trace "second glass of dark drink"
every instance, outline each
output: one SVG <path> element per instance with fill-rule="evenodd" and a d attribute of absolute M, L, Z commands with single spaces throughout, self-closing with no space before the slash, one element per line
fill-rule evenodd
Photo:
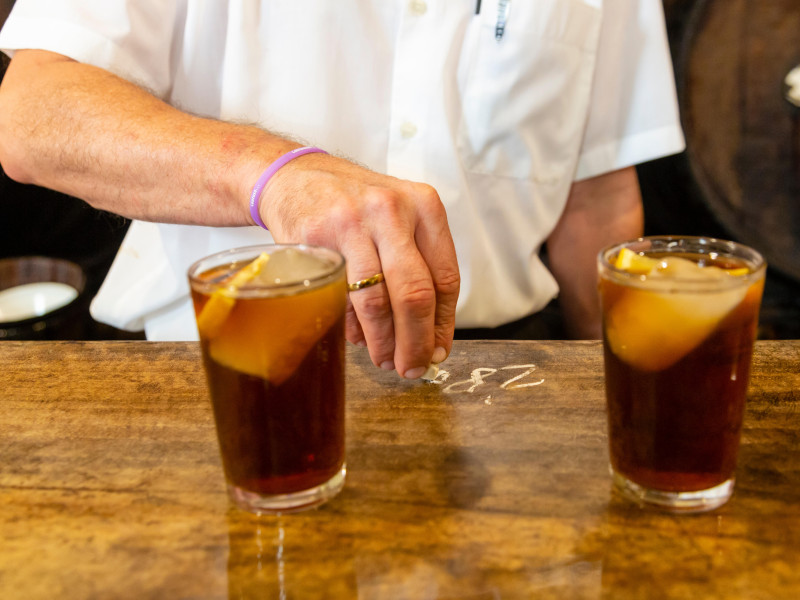
<path fill-rule="evenodd" d="M 288 512 L 320 505 L 340 491 L 345 479 L 345 454 L 344 319 L 346 303 L 345 263 L 343 257 L 335 251 L 319 247 L 267 245 L 230 250 L 200 260 L 190 268 L 189 275 L 204 364 L 214 412 L 218 439 L 230 497 L 238 507 L 254 512 Z"/>
<path fill-rule="evenodd" d="M 708 238 L 688 237 L 653 237 L 627 242 L 604 250 L 599 257 L 599 285 L 603 316 L 604 354 L 611 470 L 615 486 L 625 497 L 676 512 L 695 512 L 713 509 L 725 503 L 732 493 L 751 362 L 766 267 L 759 253 L 740 244 Z"/>

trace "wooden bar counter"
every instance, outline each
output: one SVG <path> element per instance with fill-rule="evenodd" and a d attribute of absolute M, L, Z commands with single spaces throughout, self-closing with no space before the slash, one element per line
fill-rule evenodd
<path fill-rule="evenodd" d="M 254 516 L 229 507 L 197 344 L 133 342 L 5 342 L 0 342 L 3 386 L 0 425 L 0 599 L 188 598 L 318 598 L 480 600 L 519 598 L 594 599 L 800 598 L 800 341 L 759 341 L 757 346 L 734 498 L 712 513 L 676 516 L 638 507 L 612 494 L 608 472 L 601 346 L 595 342 L 457 342 L 437 382 L 407 381 L 372 366 L 364 350 L 348 347 L 348 477 L 343 493 L 319 509 L 286 516 Z"/>

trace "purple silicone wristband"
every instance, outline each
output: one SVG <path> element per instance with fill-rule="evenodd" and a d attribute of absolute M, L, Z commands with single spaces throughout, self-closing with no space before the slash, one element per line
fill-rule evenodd
<path fill-rule="evenodd" d="M 259 178 L 253 188 L 250 198 L 250 210 L 251 216 L 256 224 L 265 229 L 267 228 L 260 216 L 259 211 L 261 193 L 269 180 L 279 169 L 292 160 L 305 154 L 314 153 L 322 153 L 327 154 L 327 152 L 319 148 L 308 146 L 297 148 L 281 156 L 268 166 Z"/>

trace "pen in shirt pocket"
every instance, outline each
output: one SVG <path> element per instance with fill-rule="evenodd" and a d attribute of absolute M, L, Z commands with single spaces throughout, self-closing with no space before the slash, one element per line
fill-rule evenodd
<path fill-rule="evenodd" d="M 495 38 L 498 42 L 501 41 L 504 35 L 510 9 L 510 0 L 498 0 L 497 13 L 497 19 L 495 27 Z M 476 0 L 475 13 L 476 15 L 480 14 L 482 0 Z"/>
<path fill-rule="evenodd" d="M 497 19 L 495 29 L 495 38 L 498 42 L 501 41 L 504 35 L 510 9 L 510 4 L 511 0 L 498 0 Z"/>

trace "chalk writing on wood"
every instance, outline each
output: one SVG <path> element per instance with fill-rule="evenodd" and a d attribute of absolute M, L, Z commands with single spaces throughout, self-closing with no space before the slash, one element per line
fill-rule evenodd
<path fill-rule="evenodd" d="M 469 379 L 460 380 L 449 384 L 442 389 L 443 393 L 473 393 L 486 386 L 497 386 L 501 389 L 509 390 L 533 387 L 544 383 L 544 378 L 538 378 L 531 376 L 538 368 L 533 364 L 525 364 L 523 365 L 509 365 L 498 368 L 486 367 L 479 367 L 472 370 Z M 434 384 L 443 385 L 450 379 L 450 372 L 440 369 L 435 378 L 430 381 Z"/>

